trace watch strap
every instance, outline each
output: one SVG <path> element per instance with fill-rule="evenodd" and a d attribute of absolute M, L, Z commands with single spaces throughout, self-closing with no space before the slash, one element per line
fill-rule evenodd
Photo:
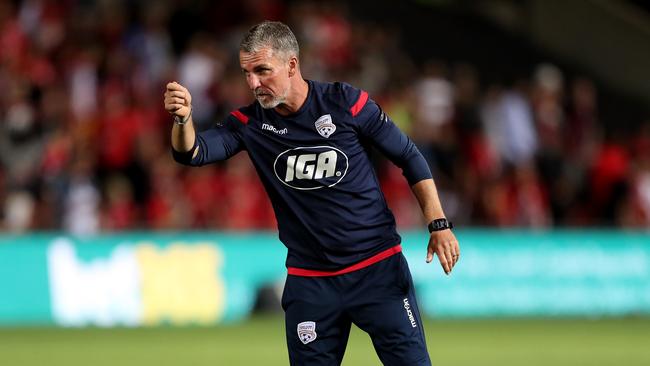
<path fill-rule="evenodd" d="M 434 232 L 435 231 L 439 231 L 453 228 L 453 223 L 445 218 L 438 218 L 440 219 L 435 219 L 428 224 L 428 229 L 430 233 Z"/>

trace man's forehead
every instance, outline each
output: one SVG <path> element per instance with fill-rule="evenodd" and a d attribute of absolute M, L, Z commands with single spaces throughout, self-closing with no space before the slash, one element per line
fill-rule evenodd
<path fill-rule="evenodd" d="M 274 60 L 273 50 L 269 47 L 265 47 L 256 51 L 248 52 L 240 50 L 239 57 L 241 65 L 254 65 L 264 63 L 272 63 Z"/>

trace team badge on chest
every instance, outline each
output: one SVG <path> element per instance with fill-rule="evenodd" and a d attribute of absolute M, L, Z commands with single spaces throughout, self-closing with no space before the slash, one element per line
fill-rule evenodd
<path fill-rule="evenodd" d="M 336 128 L 333 122 L 330 114 L 326 114 L 317 119 L 315 123 L 315 127 L 318 133 L 323 137 L 328 138 L 335 132 Z"/>
<path fill-rule="evenodd" d="M 312 321 L 306 321 L 298 324 L 297 329 L 298 335 L 300 340 L 303 344 L 307 344 L 315 340 L 317 336 L 315 329 L 316 327 L 316 323 Z"/>

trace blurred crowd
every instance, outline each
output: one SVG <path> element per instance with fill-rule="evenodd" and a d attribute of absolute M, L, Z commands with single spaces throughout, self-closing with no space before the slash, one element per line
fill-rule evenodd
<path fill-rule="evenodd" d="M 26 0 L 0 2 L 0 166 L 0 227 L 3 231 L 58 230 L 80 235 L 105 231 L 151 229 L 160 230 L 207 229 L 238 230 L 275 228 L 274 214 L 259 180 L 244 152 L 225 162 L 198 169 L 183 167 L 171 160 L 169 137 L 172 120 L 163 108 L 164 84 L 175 79 L 192 91 L 195 119 L 199 129 L 207 128 L 236 108 L 253 101 L 237 63 L 238 40 L 251 25 L 266 18 L 287 21 L 300 40 L 302 73 L 309 79 L 346 81 L 366 90 L 417 144 L 431 166 L 447 215 L 461 225 L 512 227 L 592 226 L 648 227 L 650 223 L 650 121 L 638 121 L 636 131 L 606 130 L 599 118 L 598 87 L 588 78 L 565 74 L 553 64 L 530 65 L 530 75 L 503 83 L 484 83 L 483 72 L 470 62 L 444 62 L 437 60 L 415 60 L 400 47 L 402 41 L 395 27 L 354 20 L 344 5 L 321 2 L 295 2 L 244 0 L 239 2 Z M 383 190 L 401 228 L 423 228 L 420 211 L 399 169 L 378 155 L 374 157 Z"/>

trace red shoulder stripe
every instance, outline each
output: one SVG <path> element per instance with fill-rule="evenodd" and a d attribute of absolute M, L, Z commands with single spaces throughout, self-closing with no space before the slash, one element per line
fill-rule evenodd
<path fill-rule="evenodd" d="M 361 92 L 358 99 L 354 105 L 350 108 L 353 117 L 354 117 L 362 110 L 366 103 L 368 99 L 368 93 L 365 91 L 361 90 Z"/>
<path fill-rule="evenodd" d="M 235 110 L 230 113 L 232 115 L 240 121 L 241 123 L 246 124 L 248 123 L 249 119 L 250 118 L 238 110 Z"/>

